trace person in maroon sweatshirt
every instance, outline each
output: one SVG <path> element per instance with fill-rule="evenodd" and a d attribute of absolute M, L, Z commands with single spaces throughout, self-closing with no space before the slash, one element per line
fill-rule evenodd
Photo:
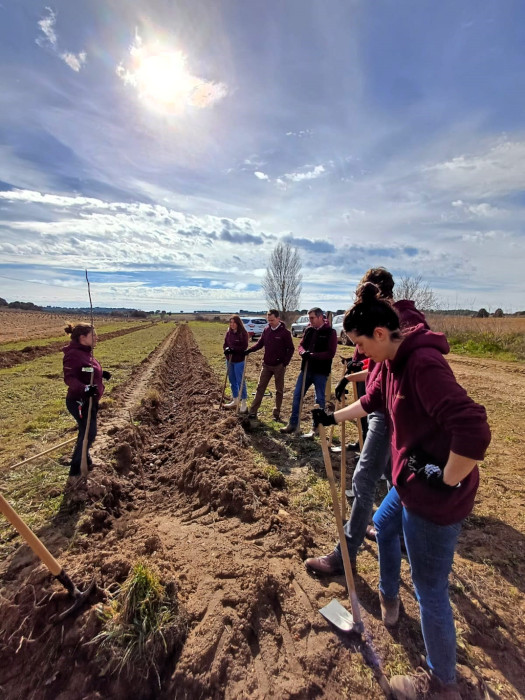
<path fill-rule="evenodd" d="M 444 356 L 449 350 L 445 335 L 428 330 L 421 324 L 403 333 L 400 328 L 399 317 L 389 304 L 380 299 L 376 285 L 367 282 L 361 294 L 361 300 L 346 314 L 343 327 L 360 351 L 381 365 L 378 375 L 368 387 L 365 397 L 330 416 L 319 408 L 313 411 L 315 421 L 327 425 L 358 417 L 376 410 L 383 410 L 387 417 L 391 438 L 393 486 L 374 515 L 379 551 L 380 578 L 379 585 L 382 616 L 385 625 L 395 625 L 398 619 L 401 554 L 399 534 L 402 530 L 410 564 L 412 579 L 420 609 L 421 624 L 429 671 L 415 676 L 394 676 L 389 683 L 395 698 L 415 698 L 425 692 L 456 700 L 461 698 L 456 681 L 456 636 L 448 589 L 448 579 L 462 522 L 472 509 L 479 481 L 478 462 L 482 460 L 490 441 L 490 432 L 484 407 L 474 402 L 457 382 Z"/>
<path fill-rule="evenodd" d="M 286 369 L 294 353 L 294 346 L 291 333 L 280 319 L 279 311 L 275 309 L 270 309 L 267 314 L 268 326 L 265 327 L 259 340 L 255 345 L 245 351 L 245 356 L 264 347 L 263 362 L 254 400 L 249 410 L 249 418 L 256 418 L 263 397 L 271 377 L 274 376 L 276 392 L 275 405 L 273 409 L 273 418 L 279 421 L 284 391 L 284 377 Z"/>
<path fill-rule="evenodd" d="M 247 395 L 246 383 L 243 379 L 245 360 L 245 352 L 248 347 L 248 335 L 241 318 L 237 315 L 232 315 L 229 320 L 229 327 L 224 339 L 223 350 L 228 362 L 228 376 L 232 393 L 233 400 L 223 406 L 226 408 L 236 408 L 240 400 L 240 413 L 246 413 L 247 409 L 246 405 Z M 241 382 L 244 382 L 241 388 Z"/>
<path fill-rule="evenodd" d="M 109 380 L 111 375 L 108 371 L 103 372 L 99 363 L 92 355 L 92 349 L 96 344 L 97 336 L 94 328 L 88 324 L 78 324 L 74 326 L 68 325 L 64 331 L 71 336 L 71 342 L 63 348 L 64 357 L 63 361 L 64 381 L 68 388 L 66 399 L 66 407 L 78 424 L 78 436 L 71 460 L 68 484 L 74 486 L 81 472 L 82 447 L 86 428 L 89 399 L 92 396 L 92 408 L 88 436 L 88 450 L 94 442 L 97 432 L 97 418 L 99 398 L 103 395 L 104 391 L 103 379 Z M 88 468 L 93 464 L 88 451 Z"/>

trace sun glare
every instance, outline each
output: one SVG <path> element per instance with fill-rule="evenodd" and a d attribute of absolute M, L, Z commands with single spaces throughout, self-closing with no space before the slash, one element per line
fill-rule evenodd
<path fill-rule="evenodd" d="M 211 105 L 227 95 L 227 87 L 222 83 L 217 83 L 192 75 L 187 66 L 187 57 L 183 52 L 161 48 L 158 44 L 145 46 L 137 35 L 134 44 L 130 49 L 129 65 L 120 64 L 117 69 L 117 73 L 125 83 L 135 87 L 141 100 L 150 108 L 169 113 L 179 113 L 187 107 L 205 108 Z"/>

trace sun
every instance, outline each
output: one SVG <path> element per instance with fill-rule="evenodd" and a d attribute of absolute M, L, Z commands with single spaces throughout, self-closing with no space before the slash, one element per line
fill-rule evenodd
<path fill-rule="evenodd" d="M 198 80 L 188 72 L 186 65 L 186 58 L 182 52 L 163 52 L 156 54 L 143 55 L 138 57 L 137 66 L 135 70 L 135 77 L 137 88 L 142 99 L 161 107 L 174 109 L 181 108 L 190 102 L 197 86 Z"/>

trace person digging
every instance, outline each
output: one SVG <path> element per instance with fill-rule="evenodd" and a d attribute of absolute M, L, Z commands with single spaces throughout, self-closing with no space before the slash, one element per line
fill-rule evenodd
<path fill-rule="evenodd" d="M 331 371 L 332 362 L 337 349 L 337 334 L 324 318 L 323 311 L 317 306 L 308 311 L 310 325 L 305 330 L 297 351 L 301 358 L 301 370 L 297 379 L 293 397 L 292 412 L 288 424 L 280 430 L 281 433 L 288 434 L 297 432 L 301 416 L 299 414 L 302 399 L 312 384 L 314 387 L 316 404 L 324 408 L 325 404 L 325 390 L 328 377 Z M 313 430 L 302 437 L 313 437 L 315 431 Z"/>
<path fill-rule="evenodd" d="M 93 356 L 92 349 L 96 346 L 97 338 L 95 329 L 89 324 L 80 323 L 74 326 L 70 324 L 65 328 L 65 332 L 71 336 L 71 342 L 63 348 L 63 373 L 64 381 L 68 388 L 66 399 L 66 407 L 77 423 L 78 429 L 78 435 L 71 459 L 69 475 L 66 485 L 66 490 L 73 490 L 82 485 L 85 480 L 81 474 L 82 450 L 87 427 L 87 459 L 88 469 L 92 470 L 92 460 L 89 454 L 89 449 L 92 445 L 97 435 L 97 416 L 100 399 L 104 392 L 103 380 L 109 380 L 111 376 L 109 372 L 103 371 L 100 364 Z M 88 405 L 91 398 L 92 404 L 88 427 Z"/>
<path fill-rule="evenodd" d="M 376 530 L 379 554 L 379 593 L 382 617 L 386 625 L 396 625 L 399 609 L 401 554 L 399 534 L 402 530 L 410 565 L 411 576 L 420 610 L 422 632 L 428 670 L 390 678 L 390 691 L 397 700 L 414 700 L 421 697 L 461 700 L 456 678 L 456 634 L 448 587 L 448 580 L 462 523 L 472 510 L 479 482 L 478 462 L 483 459 L 491 438 L 485 408 L 474 402 L 457 382 L 444 355 L 450 351 L 445 335 L 427 330 L 423 324 L 401 331 L 399 317 L 390 304 L 381 299 L 376 285 L 367 282 L 361 292 L 360 299 L 345 316 L 343 327 L 360 351 L 381 365 L 378 375 L 369 386 L 365 397 L 329 416 L 322 408 L 313 411 L 313 420 L 326 426 L 359 418 L 380 408 L 386 411 L 391 439 L 392 474 L 393 485 L 373 518 Z"/>

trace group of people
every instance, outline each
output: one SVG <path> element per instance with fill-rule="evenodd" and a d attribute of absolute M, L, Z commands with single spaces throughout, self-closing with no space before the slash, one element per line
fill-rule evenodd
<path fill-rule="evenodd" d="M 383 623 L 389 628 L 398 624 L 400 603 L 399 595 L 402 545 L 407 552 L 416 597 L 419 604 L 427 668 L 416 675 L 394 676 L 390 682 L 392 694 L 400 700 L 424 696 L 457 700 L 461 698 L 456 681 L 456 634 L 447 584 L 462 523 L 471 512 L 479 482 L 478 466 L 491 440 L 485 408 L 473 401 L 456 381 L 445 356 L 450 349 L 444 335 L 431 331 L 425 318 L 410 300 L 393 302 L 394 279 L 383 267 L 367 271 L 356 291 L 356 302 L 345 314 L 343 326 L 356 351 L 335 391 L 339 400 L 350 382 L 362 383 L 365 389 L 359 399 L 332 414 L 325 411 L 325 392 L 338 340 L 319 307 L 309 309 L 309 324 L 300 343 L 301 368 L 294 391 L 291 415 L 283 433 L 295 433 L 300 419 L 301 398 L 313 384 L 318 407 L 312 411 L 313 428 L 366 418 L 368 430 L 353 477 L 353 504 L 344 532 L 353 570 L 371 517 L 377 481 L 385 474 L 392 485 L 373 517 L 379 562 L 379 599 Z M 295 350 L 291 334 L 281 320 L 277 309 L 268 310 L 268 323 L 257 343 L 248 348 L 248 335 L 239 316 L 233 315 L 223 343 L 233 398 L 230 404 L 255 418 L 272 376 L 276 388 L 273 419 L 281 420 L 285 373 Z M 80 480 L 83 447 L 90 447 L 96 437 L 98 402 L 104 391 L 103 381 L 110 378 L 93 356 L 97 333 L 88 323 L 65 328 L 72 340 L 64 349 L 64 380 L 68 387 L 66 405 L 80 429 L 70 464 L 70 483 Z M 248 410 L 244 372 L 246 355 L 264 348 L 264 355 L 255 397 Z M 330 554 L 305 560 L 307 569 L 321 575 L 339 575 L 343 570 L 340 542 Z M 367 369 L 355 372 L 361 359 L 369 358 Z M 88 408 L 91 403 L 91 418 L 86 436 Z M 92 463 L 87 451 L 88 468 Z"/>
<path fill-rule="evenodd" d="M 390 681 L 391 693 L 400 700 L 430 697 L 457 700 L 461 698 L 456 679 L 456 635 L 448 588 L 448 581 L 462 523 L 472 510 L 479 481 L 478 463 L 483 459 L 491 438 L 485 408 L 472 400 L 457 382 L 444 356 L 450 351 L 445 335 L 431 331 L 423 313 L 416 309 L 411 300 L 393 301 L 394 279 L 385 268 L 373 268 L 366 273 L 357 289 L 355 304 L 345 314 L 343 328 L 356 350 L 345 375 L 336 387 L 336 398 L 340 400 L 350 382 L 365 383 L 362 397 L 332 414 L 325 411 L 325 388 L 338 341 L 319 308 L 309 310 L 309 325 L 298 348 L 302 366 L 295 387 L 290 421 L 281 432 L 292 433 L 298 428 L 300 399 L 312 384 L 319 407 L 312 411 L 314 430 L 320 423 L 327 427 L 348 420 L 367 419 L 366 437 L 353 477 L 353 505 L 344 529 L 352 567 L 356 571 L 358 550 L 364 539 L 372 512 L 377 482 L 385 474 L 391 487 L 373 517 L 374 535 L 378 545 L 379 571 L 379 600 L 383 623 L 389 628 L 398 625 L 400 605 L 399 595 L 402 548 L 407 552 L 415 594 L 419 605 L 427 668 L 414 674 L 394 676 Z M 285 371 L 294 351 L 291 335 L 280 321 L 278 312 L 270 309 L 267 326 L 258 342 L 243 355 L 265 348 L 263 365 L 250 415 L 255 417 L 270 378 L 275 376 L 276 396 L 273 418 L 280 419 Z M 338 575 L 344 572 L 340 542 L 330 554 L 305 560 L 307 569 L 319 575 Z M 362 358 L 369 358 L 367 369 L 354 371 Z"/>

